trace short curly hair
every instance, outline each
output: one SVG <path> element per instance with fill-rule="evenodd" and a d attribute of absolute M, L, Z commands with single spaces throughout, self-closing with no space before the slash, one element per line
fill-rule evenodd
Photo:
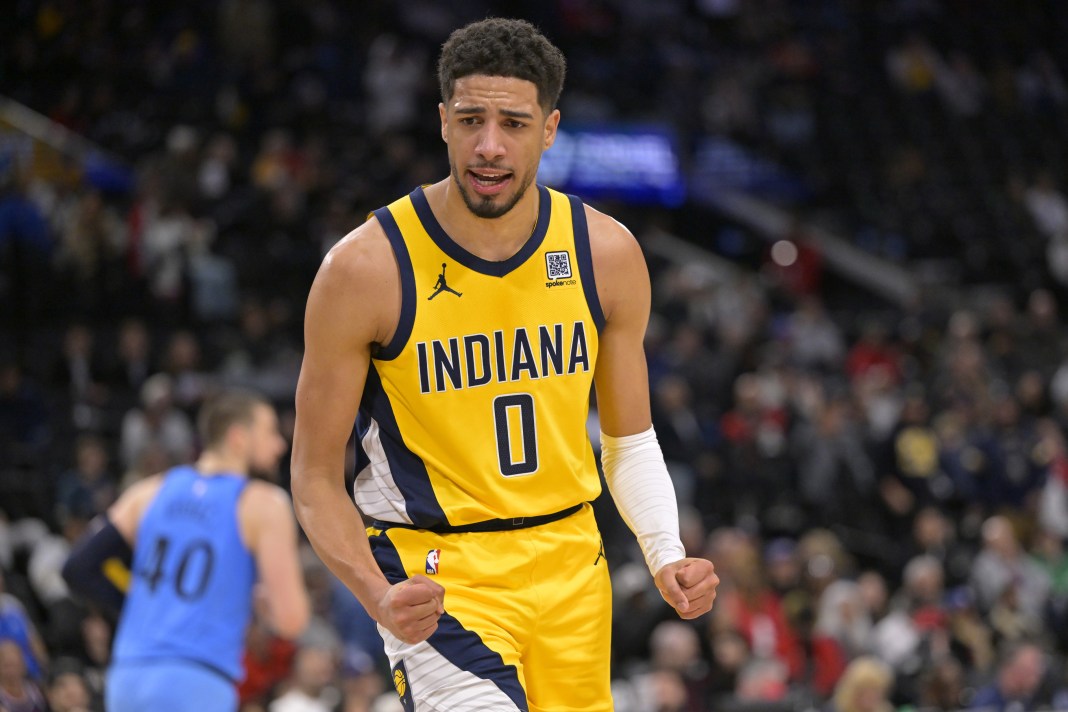
<path fill-rule="evenodd" d="M 466 76 L 479 75 L 513 77 L 532 82 L 537 88 L 538 101 L 546 114 L 555 108 L 562 90 L 566 67 L 565 59 L 561 51 L 555 46 L 529 22 L 517 19 L 489 18 L 466 25 L 454 31 L 443 45 L 438 64 L 438 77 L 443 102 L 448 103 L 453 94 L 456 81 Z"/>

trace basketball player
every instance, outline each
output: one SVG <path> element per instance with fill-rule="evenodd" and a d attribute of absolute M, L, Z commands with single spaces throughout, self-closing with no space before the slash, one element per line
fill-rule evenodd
<path fill-rule="evenodd" d="M 241 665 L 246 630 L 252 615 L 254 591 L 268 611 L 269 623 L 280 636 L 294 637 L 304 629 L 309 617 L 309 606 L 298 559 L 295 521 L 286 493 L 275 485 L 248 475 L 273 471 L 285 449 L 274 408 L 259 396 L 233 391 L 204 405 L 198 421 L 205 452 L 193 466 L 181 466 L 135 484 L 110 508 L 97 530 L 77 544 L 63 572 L 73 590 L 103 606 L 122 606 L 107 679 L 106 698 L 108 712 L 235 712 L 238 702 L 235 684 L 244 675 Z M 129 559 L 132 546 L 132 575 L 125 601 L 115 580 L 116 560 Z"/>
<path fill-rule="evenodd" d="M 306 352 L 298 387 L 293 486 L 296 513 L 316 550 L 377 620 L 406 710 L 609 710 L 611 588 L 591 505 L 601 487 L 586 427 L 591 387 L 596 382 L 606 477 L 620 512 L 637 536 L 658 588 L 682 618 L 694 618 L 711 609 L 718 580 L 709 561 L 686 557 L 679 539 L 676 499 L 651 423 L 643 338 L 650 309 L 650 284 L 644 260 L 633 235 L 610 217 L 534 182 L 541 155 L 555 140 L 565 62 L 560 52 L 527 22 L 491 18 L 455 31 L 444 46 L 439 63 L 441 130 L 452 174 L 379 210 L 327 255 L 308 298 Z M 366 535 L 343 489 L 345 448 L 354 420 L 362 448 L 353 495 L 363 513 L 374 520 Z"/>

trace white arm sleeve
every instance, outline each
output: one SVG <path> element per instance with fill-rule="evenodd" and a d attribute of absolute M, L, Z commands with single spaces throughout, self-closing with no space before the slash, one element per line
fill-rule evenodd
<path fill-rule="evenodd" d="M 677 503 L 673 486 L 654 430 L 651 426 L 647 431 L 629 436 L 613 437 L 601 433 L 601 452 L 602 466 L 610 492 L 623 519 L 636 536 L 650 571 L 654 576 L 665 565 L 685 558 L 685 551 L 680 539 Z"/>

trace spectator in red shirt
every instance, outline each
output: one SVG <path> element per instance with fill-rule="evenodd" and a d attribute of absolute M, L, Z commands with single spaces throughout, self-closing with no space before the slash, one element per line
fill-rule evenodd
<path fill-rule="evenodd" d="M 786 616 L 780 599 L 765 581 L 759 556 L 753 545 L 748 545 L 738 552 L 738 559 L 730 564 L 732 576 L 727 587 L 718 594 L 717 607 L 726 618 L 726 624 L 740 632 L 746 640 L 754 656 L 760 658 L 777 658 L 787 667 L 791 680 L 799 679 L 804 671 L 804 654 L 797 636 Z"/>
<path fill-rule="evenodd" d="M 884 368 L 895 383 L 900 383 L 902 376 L 901 357 L 898 349 L 890 342 L 888 332 L 885 326 L 875 321 L 870 321 L 863 326 L 859 339 L 849 351 L 846 360 L 846 371 L 850 378 L 854 380 L 875 368 Z"/>
<path fill-rule="evenodd" d="M 256 621 L 249 629 L 246 639 L 246 649 L 244 659 L 246 674 L 245 680 L 238 687 L 239 700 L 242 706 L 249 704 L 258 704 L 265 707 L 278 685 L 289 677 L 297 647 L 293 642 L 276 636 L 260 622 Z"/>

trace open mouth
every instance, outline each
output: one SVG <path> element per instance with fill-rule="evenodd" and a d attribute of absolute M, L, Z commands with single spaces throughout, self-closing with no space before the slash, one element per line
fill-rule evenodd
<path fill-rule="evenodd" d="M 490 195 L 498 193 L 509 183 L 513 175 L 511 172 L 505 172 L 486 170 L 468 170 L 467 173 L 469 184 L 479 193 L 485 195 Z"/>

